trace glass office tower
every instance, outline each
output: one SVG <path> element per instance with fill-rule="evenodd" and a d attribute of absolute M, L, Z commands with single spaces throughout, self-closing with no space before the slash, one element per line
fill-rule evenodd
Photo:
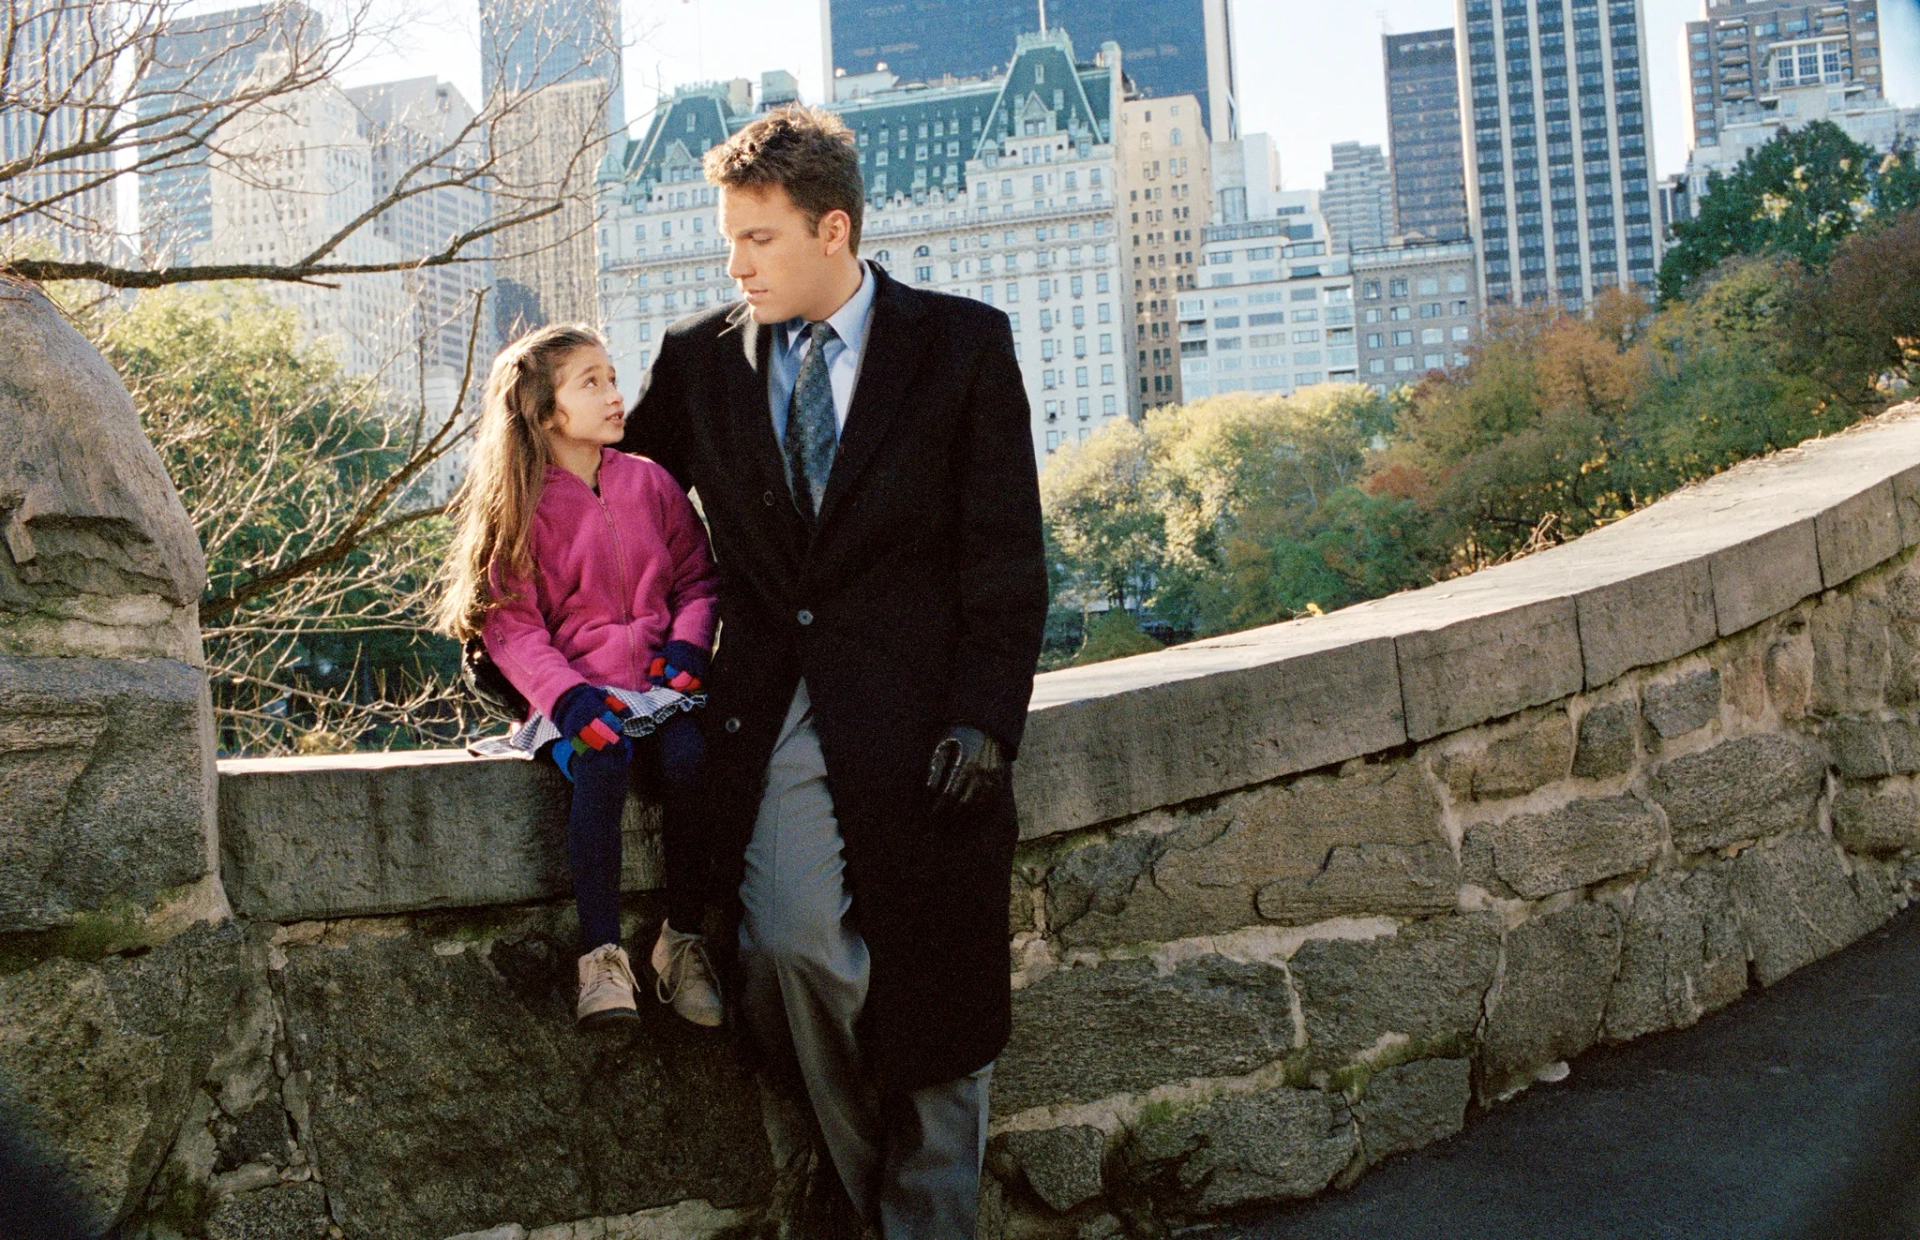
<path fill-rule="evenodd" d="M 1459 25 L 1466 35 L 1461 76 L 1470 94 L 1471 120 L 1466 129 L 1472 230 L 1479 241 L 1483 286 L 1488 303 L 1555 304 L 1578 310 L 1611 286 L 1652 290 L 1660 254 L 1651 154 L 1653 145 L 1644 82 L 1644 24 L 1638 0 L 1457 0 Z"/>

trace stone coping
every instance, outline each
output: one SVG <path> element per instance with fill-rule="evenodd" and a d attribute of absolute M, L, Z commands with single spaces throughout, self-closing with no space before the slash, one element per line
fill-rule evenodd
<path fill-rule="evenodd" d="M 1568 544 L 1454 580 L 1317 616 L 1036 678 L 1027 742 L 1016 770 L 1023 840 L 1073 831 L 1447 734 L 1605 684 L 1634 668 L 1672 660 L 1767 619 L 1920 543 L 1920 401 L 1838 434 L 1738 466 Z M 557 781 L 515 759 L 474 759 L 457 750 L 220 762 L 222 852 L 229 892 L 241 912 L 280 920 L 562 896 L 564 860 L 554 856 Z M 287 831 L 297 804 L 304 842 L 293 856 L 271 838 Z M 454 855 L 479 868 L 472 883 L 442 872 Z M 331 888 L 326 857 L 352 872 L 352 882 Z"/>

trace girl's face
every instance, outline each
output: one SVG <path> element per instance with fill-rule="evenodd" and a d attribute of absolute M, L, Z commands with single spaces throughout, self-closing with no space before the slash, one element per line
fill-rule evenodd
<path fill-rule="evenodd" d="M 554 374 L 555 411 L 546 428 L 548 435 L 562 444 L 599 447 L 616 443 L 623 437 L 626 409 L 610 358 L 604 349 L 596 345 L 576 348 L 559 363 Z"/>

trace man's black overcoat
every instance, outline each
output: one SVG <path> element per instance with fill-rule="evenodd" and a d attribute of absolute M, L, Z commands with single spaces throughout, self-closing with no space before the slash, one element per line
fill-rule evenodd
<path fill-rule="evenodd" d="M 876 268 L 872 316 L 853 398 L 818 518 L 810 530 L 794 504 L 770 414 L 766 366 L 774 330 L 755 325 L 741 304 L 685 320 L 667 331 L 620 447 L 654 458 L 697 494 L 711 531 L 720 577 L 721 638 L 705 712 L 719 874 L 735 887 L 778 731 L 800 678 L 807 682 L 842 833 L 855 919 L 871 953 L 871 986 L 859 1033 L 883 1087 L 903 1090 L 954 1079 L 993 1060 L 1009 1036 L 1008 892 L 1017 821 L 1010 790 L 986 811 L 956 822 L 930 819 L 924 782 L 932 749 L 952 724 L 972 724 L 1018 750 L 1049 600 L 1029 412 L 1006 315 L 980 302 L 909 288 Z"/>

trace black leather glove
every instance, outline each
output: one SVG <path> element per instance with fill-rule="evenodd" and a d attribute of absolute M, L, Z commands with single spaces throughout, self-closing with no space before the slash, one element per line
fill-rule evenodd
<path fill-rule="evenodd" d="M 956 724 L 934 748 L 926 785 L 934 799 L 932 811 L 936 817 L 983 808 L 998 794 L 1008 777 L 1008 763 L 1000 743 L 977 727 Z"/>

